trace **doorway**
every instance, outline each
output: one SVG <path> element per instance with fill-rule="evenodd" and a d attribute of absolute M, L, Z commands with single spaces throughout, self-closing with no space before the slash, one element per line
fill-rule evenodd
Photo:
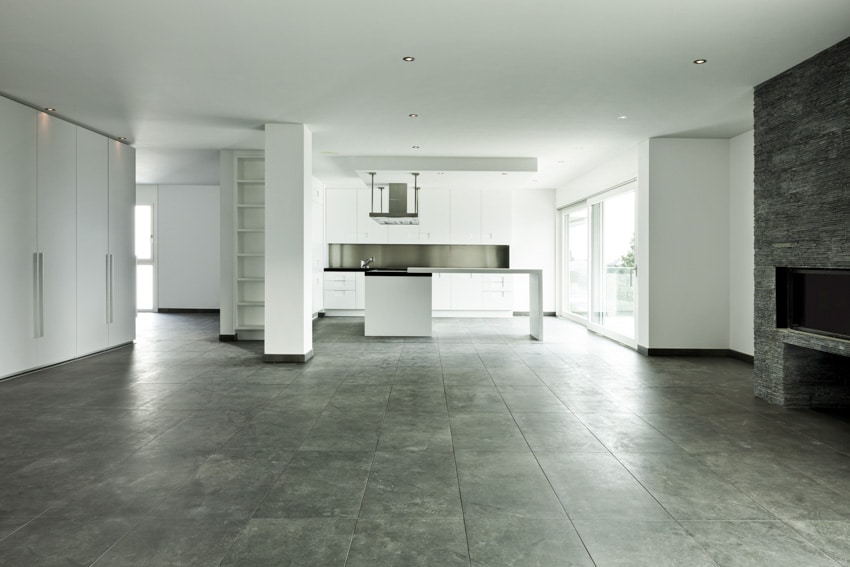
<path fill-rule="evenodd" d="M 636 348 L 637 300 L 637 266 L 635 260 L 636 182 L 630 181 L 579 204 L 563 210 L 561 217 L 563 239 L 561 315 L 584 324 L 590 329 L 632 347 Z"/>

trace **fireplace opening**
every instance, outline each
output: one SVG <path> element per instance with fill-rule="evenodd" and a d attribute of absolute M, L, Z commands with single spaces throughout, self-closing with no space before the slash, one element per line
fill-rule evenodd
<path fill-rule="evenodd" d="M 850 339 L 850 269 L 777 268 L 776 275 L 777 305 L 777 327 L 794 329 L 817 334 L 845 339 Z"/>

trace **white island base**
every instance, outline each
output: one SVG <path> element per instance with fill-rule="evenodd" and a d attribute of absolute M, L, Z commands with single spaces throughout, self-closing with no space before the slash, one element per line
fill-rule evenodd
<path fill-rule="evenodd" d="M 365 336 L 392 336 L 405 337 L 432 336 L 432 279 L 429 274 L 411 275 L 379 275 L 367 273 L 365 295 Z"/>
<path fill-rule="evenodd" d="M 539 340 L 543 340 L 542 276 L 542 269 L 510 268 L 448 268 L 426 267 L 410 267 L 407 271 L 412 274 L 457 273 L 486 274 L 527 274 L 529 278 L 529 303 L 530 337 Z"/>

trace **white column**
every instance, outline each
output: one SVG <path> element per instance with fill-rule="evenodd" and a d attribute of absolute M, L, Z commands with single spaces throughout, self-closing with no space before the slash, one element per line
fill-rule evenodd
<path fill-rule="evenodd" d="M 312 342 L 311 223 L 312 217 L 311 210 L 312 144 L 311 133 L 303 124 L 265 124 L 265 161 L 265 343 L 264 360 L 268 362 L 305 362 L 313 357 Z"/>

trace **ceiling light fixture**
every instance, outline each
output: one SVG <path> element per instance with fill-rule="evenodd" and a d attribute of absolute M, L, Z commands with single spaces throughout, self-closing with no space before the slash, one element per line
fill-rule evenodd
<path fill-rule="evenodd" d="M 56 109 L 51 107 L 45 107 L 44 110 L 48 112 L 56 112 Z"/>
<path fill-rule="evenodd" d="M 412 149 L 420 149 L 420 146 L 416 145 L 412 146 L 411 145 Z"/>
<path fill-rule="evenodd" d="M 693 63 L 697 65 L 701 65 L 707 63 L 707 60 L 705 59 L 701 59 L 701 58 L 693 61 Z"/>
<path fill-rule="evenodd" d="M 411 62 L 415 61 L 415 58 L 411 56 L 404 56 L 406 57 L 402 57 L 402 60 L 406 62 Z"/>
<path fill-rule="evenodd" d="M 621 115 L 616 118 L 619 120 L 624 120 L 628 119 L 628 116 L 626 115 Z"/>
<path fill-rule="evenodd" d="M 408 115 L 410 118 L 417 118 L 419 115 L 415 113 L 412 113 Z"/>
<path fill-rule="evenodd" d="M 128 139 L 125 137 L 118 137 L 117 140 L 120 141 L 125 141 Z"/>

